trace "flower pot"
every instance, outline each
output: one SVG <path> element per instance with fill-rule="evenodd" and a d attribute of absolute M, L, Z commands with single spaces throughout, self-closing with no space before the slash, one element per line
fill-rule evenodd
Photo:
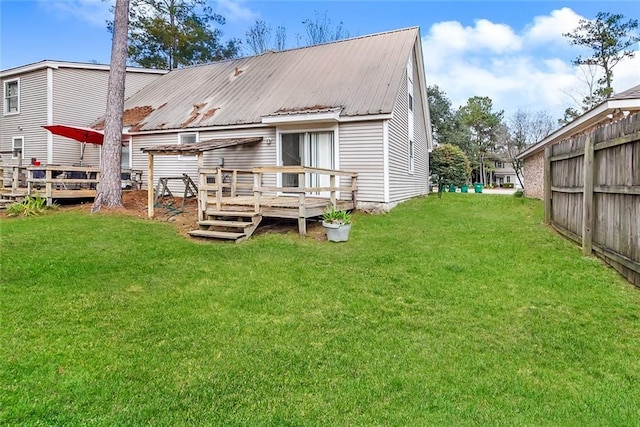
<path fill-rule="evenodd" d="M 351 224 L 343 224 L 329 223 L 324 221 L 322 223 L 326 230 L 327 236 L 328 241 L 338 242 L 347 241 L 351 227 Z"/>

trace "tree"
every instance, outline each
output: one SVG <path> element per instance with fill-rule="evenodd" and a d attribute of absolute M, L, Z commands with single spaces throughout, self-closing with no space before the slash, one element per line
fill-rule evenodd
<path fill-rule="evenodd" d="M 339 22 L 337 26 L 333 27 L 331 21 L 328 17 L 326 12 L 322 15 L 317 11 L 315 11 L 315 19 L 306 19 L 301 22 L 305 25 L 306 33 L 306 45 L 314 45 L 344 39 L 349 37 L 349 32 L 344 28 L 342 20 Z"/>
<path fill-rule="evenodd" d="M 128 50 L 130 60 L 137 65 L 150 68 L 173 69 L 185 66 L 215 61 L 235 57 L 239 53 L 240 41 L 233 38 L 225 43 L 221 42 L 222 34 L 218 28 L 213 28 L 212 24 L 224 25 L 225 19 L 221 15 L 213 13 L 206 0 L 133 0 L 130 15 Z M 109 22 L 108 27 L 113 33 L 113 23 Z"/>
<path fill-rule="evenodd" d="M 129 11 L 129 0 L 117 0 L 115 4 L 111 60 L 108 82 L 108 91 L 105 117 L 104 142 L 102 148 L 101 172 L 99 189 L 92 207 L 92 212 L 96 212 L 102 207 L 122 207 L 121 170 L 121 157 L 124 99 L 124 91 L 126 72 L 127 50 L 127 38 Z"/>
<path fill-rule="evenodd" d="M 528 147 L 542 140 L 552 132 L 555 126 L 553 119 L 546 111 L 542 111 L 532 112 L 523 108 L 519 108 L 508 120 L 508 125 L 509 131 L 502 148 L 507 159 L 512 165 L 516 173 L 520 185 L 524 188 L 523 177 L 523 165 L 522 160 L 516 159 L 517 155 Z"/>
<path fill-rule="evenodd" d="M 468 158 L 459 147 L 449 144 L 442 144 L 435 148 L 429 157 L 430 165 L 430 170 L 435 181 L 438 185 L 439 197 L 441 195 L 443 187 L 447 185 L 452 185 L 461 186 L 468 182 L 471 173 L 471 169 Z"/>
<path fill-rule="evenodd" d="M 580 19 L 578 26 L 571 32 L 562 35 L 569 38 L 570 44 L 586 47 L 592 49 L 592 55 L 588 57 L 579 56 L 573 61 L 574 65 L 595 65 L 601 67 L 604 75 L 598 80 L 600 87 L 595 93 L 600 100 L 610 97 L 612 93 L 613 69 L 622 59 L 634 57 L 634 51 L 629 48 L 640 41 L 640 37 L 635 33 L 638 28 L 638 20 L 633 19 L 623 22 L 624 16 L 620 14 L 613 14 L 606 12 L 599 12 L 594 20 Z"/>
<path fill-rule="evenodd" d="M 282 50 L 285 48 L 286 38 L 286 27 L 277 26 L 275 30 L 275 39 L 273 45 L 271 43 L 271 38 L 272 28 L 264 21 L 260 20 L 256 20 L 246 33 L 246 43 L 251 50 L 251 54 L 258 55 L 272 48 L 276 50 Z"/>
<path fill-rule="evenodd" d="M 488 154 L 495 150 L 496 144 L 496 132 L 501 124 L 504 111 L 492 112 L 493 107 L 492 100 L 488 97 L 475 96 L 468 99 L 467 104 L 460 108 L 459 112 L 461 123 L 468 127 L 471 134 L 472 149 L 477 160 L 478 166 L 479 181 L 486 185 L 486 178 L 485 161 Z"/>

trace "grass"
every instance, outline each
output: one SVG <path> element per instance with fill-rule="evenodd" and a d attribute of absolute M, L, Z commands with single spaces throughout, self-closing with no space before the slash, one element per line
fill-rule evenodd
<path fill-rule="evenodd" d="M 0 425 L 131 425 L 466 425 L 489 424 L 548 425 L 635 425 L 640 417 L 640 292 L 595 259 L 582 257 L 576 247 L 541 225 L 541 205 L 536 201 L 500 196 L 446 194 L 407 202 L 384 216 L 355 215 L 350 241 L 337 245 L 289 235 L 260 235 L 240 245 L 193 242 L 179 237 L 170 224 L 66 210 L 42 217 L 1 220 L 2 260 L 0 306 Z"/>

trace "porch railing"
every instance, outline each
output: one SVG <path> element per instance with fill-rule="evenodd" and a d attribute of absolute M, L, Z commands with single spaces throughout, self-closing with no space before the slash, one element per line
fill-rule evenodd
<path fill-rule="evenodd" d="M 216 210 L 222 210 L 223 198 L 245 196 L 253 197 L 254 208 L 256 212 L 260 211 L 261 198 L 266 195 L 276 196 L 280 195 L 297 196 L 300 213 L 300 217 L 306 217 L 305 207 L 307 197 L 326 197 L 335 208 L 339 198 L 349 197 L 355 207 L 357 192 L 357 173 L 337 170 L 297 166 L 267 166 L 245 170 L 216 168 L 199 170 L 199 219 L 202 220 L 208 204 L 215 200 Z M 283 173 L 297 176 L 298 186 L 266 185 L 266 181 L 283 183 Z M 328 176 L 328 185 L 313 185 L 311 179 L 321 183 L 326 181 Z"/>

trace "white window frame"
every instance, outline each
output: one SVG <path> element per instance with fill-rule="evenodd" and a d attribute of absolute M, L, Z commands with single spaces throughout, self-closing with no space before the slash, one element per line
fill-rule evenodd
<path fill-rule="evenodd" d="M 319 132 L 333 132 L 333 169 L 338 170 L 340 169 L 339 162 L 339 149 L 340 145 L 339 138 L 339 129 L 338 125 L 334 125 L 325 127 L 321 126 L 293 128 L 277 128 L 276 133 L 276 139 L 277 143 L 276 148 L 276 157 L 278 166 L 282 166 L 282 135 L 296 133 L 301 134 L 305 134 Z M 282 187 L 282 178 L 281 174 L 277 174 L 277 186 Z M 336 185 L 340 187 L 340 177 L 337 177 Z M 335 195 L 339 198 L 339 192 Z M 277 194 L 286 194 L 281 192 Z M 306 147 L 304 151 L 306 155 Z"/>
<path fill-rule="evenodd" d="M 408 143 L 408 172 L 413 175 L 415 168 L 415 143 L 411 138 Z"/>
<path fill-rule="evenodd" d="M 12 137 L 12 151 L 11 158 L 15 160 L 19 157 L 15 155 L 16 147 L 16 141 L 19 140 L 21 141 L 21 159 L 24 160 L 25 156 L 25 140 L 24 136 L 14 136 L 16 137 Z"/>
<path fill-rule="evenodd" d="M 183 136 L 191 135 L 195 135 L 195 143 L 200 142 L 199 133 L 200 132 L 184 132 L 178 134 L 178 144 L 181 145 L 185 143 L 182 140 Z M 179 155 L 178 158 L 180 160 L 193 160 L 197 159 L 197 155 Z"/>
<path fill-rule="evenodd" d="M 15 78 L 13 79 L 3 81 L 3 115 L 7 116 L 10 115 L 15 115 L 20 113 L 20 106 L 21 102 L 20 95 L 20 78 Z M 17 111 L 9 111 L 9 101 L 10 97 L 8 95 L 8 87 L 10 83 L 17 83 Z"/>

